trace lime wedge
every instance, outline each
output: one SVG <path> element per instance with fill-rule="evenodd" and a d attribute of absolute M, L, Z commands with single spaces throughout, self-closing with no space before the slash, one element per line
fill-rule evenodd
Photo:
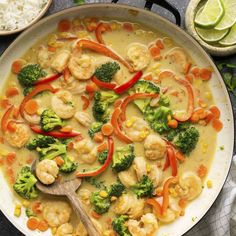
<path fill-rule="evenodd" d="M 230 46 L 236 44 L 236 22 L 232 27 L 229 33 L 226 37 L 219 41 L 220 44 L 226 46 Z"/>
<path fill-rule="evenodd" d="M 204 41 L 209 42 L 216 42 L 222 39 L 228 34 L 229 30 L 230 29 L 221 30 L 211 29 L 207 29 L 197 28 L 197 27 L 195 28 L 198 34 Z"/>
<path fill-rule="evenodd" d="M 222 18 L 224 14 L 224 9 L 221 0 L 208 0 L 206 4 L 204 5 L 203 9 L 199 9 L 199 10 L 196 15 L 195 20 L 195 24 L 198 26 L 202 28 L 211 28 L 215 26 L 219 23 Z"/>
<path fill-rule="evenodd" d="M 215 29 L 219 30 L 223 30 L 232 27 L 236 21 L 236 1 L 234 0 L 224 0 L 223 3 L 224 8 L 225 12 L 225 13 L 223 17 L 219 23 L 215 26 Z"/>

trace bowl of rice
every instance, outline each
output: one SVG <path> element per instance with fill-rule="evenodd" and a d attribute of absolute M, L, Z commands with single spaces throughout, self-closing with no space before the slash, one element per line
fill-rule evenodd
<path fill-rule="evenodd" d="M 12 34 L 17 33 L 29 27 L 38 21 L 46 12 L 50 6 L 52 2 L 52 0 L 0 0 L 0 36 L 4 35 L 8 35 Z"/>

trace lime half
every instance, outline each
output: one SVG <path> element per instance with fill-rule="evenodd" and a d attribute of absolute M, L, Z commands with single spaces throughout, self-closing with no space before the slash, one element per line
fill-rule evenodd
<path fill-rule="evenodd" d="M 230 46 L 236 44 L 236 22 L 232 27 L 229 33 L 226 37 L 219 41 L 220 44 L 226 46 Z"/>
<path fill-rule="evenodd" d="M 215 29 L 219 30 L 223 30 L 232 27 L 236 21 L 236 1 L 234 0 L 224 0 L 223 3 L 224 8 L 225 12 L 224 16 L 223 17 L 219 23 L 215 26 Z"/>
<path fill-rule="evenodd" d="M 230 29 L 221 30 L 211 29 L 207 29 L 197 28 L 197 27 L 195 28 L 198 34 L 204 41 L 209 42 L 216 42 L 222 39 L 228 34 L 229 30 Z"/>
<path fill-rule="evenodd" d="M 206 4 L 204 5 L 203 9 L 199 9 L 199 10 L 196 15 L 195 20 L 195 24 L 200 27 L 203 28 L 210 28 L 215 26 L 219 23 L 222 18 L 224 14 L 224 9 L 221 0 L 208 0 Z"/>

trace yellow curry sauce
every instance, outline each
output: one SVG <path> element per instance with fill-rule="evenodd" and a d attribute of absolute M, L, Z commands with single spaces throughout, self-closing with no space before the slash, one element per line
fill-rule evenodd
<path fill-rule="evenodd" d="M 154 32 L 138 24 L 113 21 L 103 21 L 94 18 L 90 19 L 76 19 L 72 21 L 64 20 L 59 22 L 58 30 L 47 36 L 31 47 L 22 58 L 16 60 L 13 64 L 11 72 L 1 95 L 2 130 L 0 147 L 1 155 L 1 167 L 12 188 L 22 167 L 26 165 L 31 165 L 35 159 L 39 160 L 39 150 L 28 150 L 26 146 L 36 134 L 30 127 L 34 126 L 40 130 L 42 121 L 40 117 L 45 110 L 52 109 L 63 121 L 64 130 L 57 126 L 51 131 L 66 134 L 79 131 L 81 135 L 68 139 L 66 152 L 72 162 L 77 163 L 77 169 L 72 173 L 66 174 L 59 171 L 60 163 L 54 159 L 42 164 L 44 158 L 40 158 L 41 165 L 36 172 L 37 178 L 45 184 L 52 184 L 56 179 L 60 181 L 94 171 L 103 165 L 98 160 L 98 148 L 103 143 L 107 143 L 107 138 L 99 131 L 97 136 L 92 138 L 88 135 L 88 131 L 96 120 L 93 113 L 94 93 L 91 88 L 99 92 L 103 91 L 112 92 L 95 84 L 91 80 L 96 69 L 109 62 L 117 62 L 120 68 L 112 77 L 111 83 L 115 84 L 116 88 L 130 80 L 142 70 L 142 76 L 138 79 L 154 85 L 161 88 L 158 96 L 148 100 L 148 106 L 152 111 L 163 106 L 171 111 L 163 123 L 166 130 L 162 132 L 155 132 L 153 126 L 156 121 L 147 122 L 145 115 L 132 101 L 126 106 L 126 119 L 121 122 L 120 117 L 115 117 L 122 127 L 121 132 L 131 140 L 132 144 L 127 144 L 117 133 L 113 123 L 113 128 L 111 137 L 114 141 L 114 152 L 129 145 L 133 145 L 135 158 L 125 170 L 120 171 L 112 170 L 112 163 L 101 173 L 96 177 L 84 179 L 82 184 L 77 193 L 101 234 L 106 236 L 123 235 L 122 232 L 118 232 L 112 221 L 121 215 L 127 216 L 123 226 L 127 235 L 155 235 L 159 225 L 169 223 L 182 216 L 186 205 L 201 194 L 204 180 L 214 155 L 217 133 L 222 127 L 219 117 L 219 110 L 214 106 L 214 100 L 207 82 L 211 77 L 211 68 L 199 68 L 188 53 L 180 45 L 176 45 L 174 41 L 158 32 Z M 25 209 L 33 214 L 28 214 L 28 227 L 32 230 L 39 230 L 44 231 L 51 227 L 52 234 L 59 236 L 67 234 L 77 236 L 87 235 L 86 230 L 63 198 L 54 198 L 41 194 L 35 199 L 23 199 L 13 190 L 19 201 L 14 214 L 18 217 L 24 215 Z M 31 103 L 24 106 L 22 115 L 18 112 L 24 98 L 22 85 L 18 81 L 20 70 L 30 64 L 38 64 L 47 75 L 43 77 L 48 78 L 52 75 L 59 74 L 57 79 L 48 83 L 55 89 L 54 93 L 46 91 L 35 96 L 30 99 Z M 177 147 L 172 140 L 167 142 L 169 130 L 180 132 L 177 128 L 186 123 L 190 127 L 194 127 L 199 133 L 199 138 L 195 147 L 188 153 L 184 154 L 182 149 Z M 107 48 L 120 57 L 125 63 L 113 58 L 107 54 L 78 46 L 81 40 L 88 42 L 103 43 L 98 47 Z M 140 184 L 144 175 L 148 177 L 153 186 L 151 195 L 141 196 L 136 194 L 133 186 Z M 116 101 L 109 105 L 110 113 L 105 123 L 110 123 L 115 107 L 119 107 L 122 100 L 137 92 L 131 88 L 118 93 Z M 91 195 L 96 191 L 101 198 L 109 198 L 109 206 L 107 212 L 99 213 L 91 200 Z M 125 187 L 121 196 L 109 196 L 108 188 L 112 184 L 116 183 L 118 178 Z M 14 107 L 7 121 L 3 120 L 12 104 Z M 163 188 L 169 178 L 173 178 L 172 184 Z M 190 108 L 190 92 L 193 92 L 193 104 Z M 168 104 L 159 104 L 162 98 L 169 100 Z M 32 226 L 32 218 L 36 219 L 37 223 Z M 185 80 L 184 85 L 177 80 Z M 187 119 L 182 118 L 188 115 Z"/>

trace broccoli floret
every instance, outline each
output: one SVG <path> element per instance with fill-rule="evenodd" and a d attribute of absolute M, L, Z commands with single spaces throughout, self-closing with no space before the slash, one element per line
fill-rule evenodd
<path fill-rule="evenodd" d="M 104 64 L 97 68 L 94 74 L 95 77 L 96 75 L 96 78 L 104 82 L 111 82 L 112 79 L 114 75 L 120 68 L 119 64 L 116 62 L 108 62 Z"/>
<path fill-rule="evenodd" d="M 155 108 L 148 106 L 145 111 L 144 115 L 144 119 L 149 122 L 150 125 L 153 130 L 158 133 L 162 134 L 170 129 L 168 126 L 168 118 L 169 114 L 170 116 L 172 115 L 172 111 L 168 108 L 164 106 L 162 106 Z"/>
<path fill-rule="evenodd" d="M 90 201 L 93 206 L 95 212 L 99 214 L 103 214 L 107 212 L 109 209 L 111 204 L 109 195 L 108 194 L 107 192 L 107 196 L 102 197 L 101 191 L 95 191 L 97 192 L 93 192 L 90 198 Z M 101 190 L 104 191 L 106 190 Z"/>
<path fill-rule="evenodd" d="M 115 101 L 119 96 L 112 91 L 102 91 L 100 92 L 95 92 L 94 97 L 94 103 L 92 108 L 93 112 L 93 115 L 96 120 L 100 122 L 106 122 L 109 118 L 110 111 L 109 109 L 109 105 L 110 105 L 115 102 Z"/>
<path fill-rule="evenodd" d="M 169 97 L 165 95 L 161 95 L 160 98 L 159 102 L 157 103 L 161 106 L 165 106 L 168 107 L 170 104 L 170 98 Z"/>
<path fill-rule="evenodd" d="M 188 122 L 182 122 L 184 123 L 179 122 L 178 127 L 176 129 L 172 129 L 172 128 L 165 134 L 166 138 L 170 141 L 174 141 L 172 140 L 182 131 L 184 131 L 190 127 L 190 123 Z"/>
<path fill-rule="evenodd" d="M 113 156 L 113 160 L 112 169 L 116 171 L 117 172 L 123 171 L 129 168 L 131 165 L 135 157 L 134 150 L 134 146 L 132 145 L 127 145 L 123 147 L 118 147 L 115 152 Z"/>
<path fill-rule="evenodd" d="M 66 155 L 65 155 L 62 157 L 64 161 L 64 164 L 60 167 L 60 171 L 66 173 L 70 173 L 76 170 L 77 168 L 77 164 L 76 164 Z"/>
<path fill-rule="evenodd" d="M 196 146 L 199 139 L 199 132 L 196 128 L 192 126 L 185 130 L 180 132 L 176 137 L 175 137 L 173 142 L 178 149 L 183 153 L 185 154 L 189 154 Z"/>
<path fill-rule="evenodd" d="M 144 175 L 138 184 L 134 185 L 132 188 L 133 192 L 137 195 L 138 198 L 143 197 L 151 197 L 153 193 L 154 189 L 153 183 L 149 178 L 148 176 Z"/>
<path fill-rule="evenodd" d="M 114 231 L 120 236 L 133 236 L 130 233 L 126 224 L 126 221 L 130 218 L 126 215 L 120 215 L 120 216 L 114 219 L 113 218 L 112 224 Z"/>
<path fill-rule="evenodd" d="M 108 152 L 108 150 L 107 150 L 100 152 L 98 155 L 98 160 L 100 164 L 104 164 L 107 158 Z"/>
<path fill-rule="evenodd" d="M 33 175 L 29 166 L 24 166 L 19 173 L 15 183 L 14 183 L 13 187 L 16 193 L 22 197 L 22 198 L 29 199 L 34 199 L 38 197 L 38 191 L 35 186 L 37 181 L 36 177 Z"/>
<path fill-rule="evenodd" d="M 30 87 L 25 87 L 23 90 L 23 95 L 26 96 L 31 92 L 33 92 L 31 91 L 35 88 L 32 86 Z"/>
<path fill-rule="evenodd" d="M 46 147 L 48 147 L 50 143 L 51 144 L 58 142 L 58 140 L 53 137 L 50 136 L 38 135 L 37 134 L 36 138 L 32 138 L 29 142 L 26 147 L 30 150 L 36 150 L 37 147 L 43 148 Z"/>
<path fill-rule="evenodd" d="M 25 209 L 25 213 L 28 218 L 36 216 L 35 213 L 31 210 L 33 209 L 27 208 Z"/>
<path fill-rule="evenodd" d="M 93 138 L 95 134 L 95 133 L 100 132 L 103 124 L 102 122 L 93 122 L 88 131 L 88 133 L 91 139 L 93 139 Z"/>
<path fill-rule="evenodd" d="M 41 126 L 42 130 L 46 132 L 51 131 L 55 128 L 58 127 L 62 127 L 64 124 L 61 118 L 51 109 L 47 109 L 43 111 L 41 115 Z"/>
<path fill-rule="evenodd" d="M 40 78 L 46 76 L 46 74 L 41 67 L 37 64 L 31 64 L 22 68 L 22 69 L 18 75 L 18 79 L 20 84 L 24 87 L 30 87 Z"/>
<path fill-rule="evenodd" d="M 130 94 L 137 93 L 146 93 L 155 94 L 159 94 L 160 90 L 156 85 L 149 81 L 143 80 L 139 80 L 139 81 L 135 83 L 135 84 L 129 91 Z M 150 98 L 145 98 L 147 99 L 138 99 L 134 101 L 134 102 L 141 111 L 144 112 L 146 108 L 149 104 L 151 100 Z"/>
<path fill-rule="evenodd" d="M 54 144 L 49 144 L 48 147 L 43 148 L 37 147 L 36 150 L 39 153 L 40 157 L 40 161 L 44 159 L 49 159 L 51 160 L 58 156 L 62 156 L 62 155 L 66 154 L 66 145 L 59 143 L 52 143 Z"/>
<path fill-rule="evenodd" d="M 119 181 L 111 185 L 108 189 L 109 196 L 112 197 L 112 196 L 119 197 L 121 196 L 125 189 L 125 186 Z"/>

